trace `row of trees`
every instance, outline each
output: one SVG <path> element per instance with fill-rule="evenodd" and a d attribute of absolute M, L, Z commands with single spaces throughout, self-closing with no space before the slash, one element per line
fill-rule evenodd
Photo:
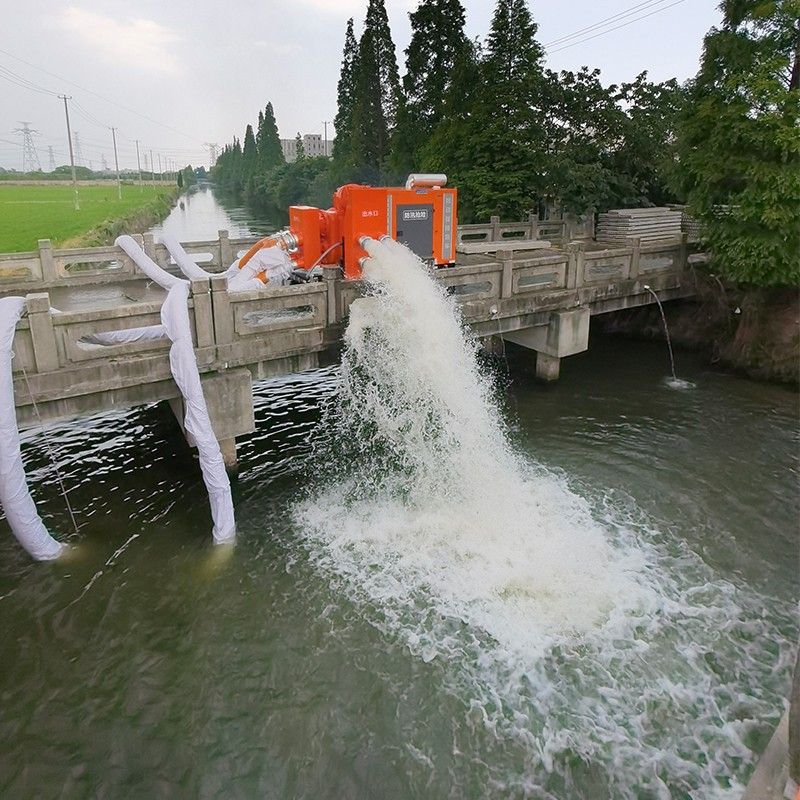
<path fill-rule="evenodd" d="M 800 152 L 797 129 L 798 0 L 723 0 L 724 24 L 707 35 L 702 67 L 697 79 L 682 88 L 675 80 L 653 84 L 644 72 L 629 83 L 605 86 L 597 69 L 555 72 L 545 68 L 543 50 L 526 0 L 497 0 L 490 30 L 484 42 L 467 38 L 461 0 L 422 0 L 410 17 L 412 32 L 402 80 L 383 0 L 369 0 L 363 30 L 357 39 L 353 20 L 348 20 L 337 98 L 333 160 L 301 158 L 294 164 L 284 163 L 271 104 L 260 116 L 256 132 L 248 125 L 243 146 L 237 139 L 223 151 L 215 169 L 216 180 L 257 206 L 278 213 L 297 201 L 327 206 L 334 188 L 344 182 L 396 183 L 411 171 L 445 172 L 460 191 L 460 221 L 484 220 L 493 214 L 516 219 L 546 202 L 575 213 L 686 200 L 708 229 L 710 239 L 737 278 L 754 275 L 750 260 L 758 258 L 760 282 L 784 281 L 791 267 L 790 246 L 797 243 L 798 159 Z M 741 231 L 750 229 L 753 237 L 746 247 L 741 244 Z"/>

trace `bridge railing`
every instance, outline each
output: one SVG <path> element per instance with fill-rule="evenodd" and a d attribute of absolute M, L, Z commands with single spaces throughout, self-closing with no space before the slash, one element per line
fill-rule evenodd
<path fill-rule="evenodd" d="M 457 226 L 457 243 L 480 242 L 493 242 L 514 240 L 535 239 L 563 242 L 579 239 L 592 239 L 594 232 L 594 219 L 592 215 L 581 218 L 569 215 L 559 219 L 540 220 L 537 215 L 531 214 L 525 222 L 501 222 L 499 216 L 492 216 L 489 223 Z"/>
<path fill-rule="evenodd" d="M 99 343 L 106 332 L 158 325 L 165 291 L 146 285 L 146 278 L 131 270 L 120 250 L 106 248 L 104 254 L 121 260 L 122 284 L 73 285 L 68 289 L 76 295 L 90 297 L 84 305 L 76 302 L 60 279 L 49 291 L 19 291 L 26 296 L 27 315 L 19 322 L 14 343 L 15 390 L 21 422 L 31 421 L 31 393 L 45 417 L 52 418 L 169 398 L 176 394 L 169 370 L 167 338 L 151 339 L 111 345 Z M 629 298 L 634 305 L 651 301 L 642 285 L 647 282 L 657 291 L 678 291 L 689 254 L 685 234 L 680 241 L 642 244 L 636 239 L 624 247 L 605 247 L 580 240 L 558 247 L 476 254 L 466 257 L 464 265 L 436 271 L 435 276 L 460 303 L 464 317 L 482 335 L 511 331 L 538 324 L 553 310 L 588 305 L 597 313 L 619 307 L 619 298 Z M 339 336 L 351 302 L 362 294 L 361 282 L 342 279 L 337 268 L 328 268 L 323 282 L 228 294 L 223 275 L 192 281 L 189 313 L 200 372 L 215 373 L 246 366 L 256 378 L 312 366 L 314 357 Z M 249 239 L 227 242 L 233 253 L 247 245 Z M 206 253 L 208 243 L 198 243 L 192 250 Z M 60 306 L 62 296 L 67 298 L 60 313 L 52 311 Z"/>

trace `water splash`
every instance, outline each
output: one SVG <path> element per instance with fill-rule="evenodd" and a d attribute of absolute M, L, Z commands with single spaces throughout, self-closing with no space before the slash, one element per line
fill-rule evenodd
<path fill-rule="evenodd" d="M 567 478 L 519 456 L 510 444 L 489 379 L 479 370 L 475 342 L 466 335 L 455 303 L 406 249 L 390 241 L 370 244 L 364 277 L 371 296 L 354 304 L 346 334 L 339 391 L 326 416 L 326 435 L 314 463 L 332 461 L 315 482 L 325 485 L 296 507 L 295 518 L 313 561 L 359 605 L 366 619 L 388 638 L 398 640 L 440 675 L 442 698 L 465 716 L 453 728 L 453 774 L 428 776 L 428 789 L 458 786 L 459 769 L 475 773 L 474 753 L 486 753 L 479 793 L 513 797 L 580 798 L 734 798 L 742 793 L 736 776 L 748 762 L 755 722 L 777 712 L 756 690 L 746 697 L 737 689 L 787 667 L 790 651 L 766 655 L 755 642 L 782 639 L 758 611 L 758 604 L 718 578 L 685 547 L 658 533 L 657 526 L 605 492 L 575 491 Z"/>

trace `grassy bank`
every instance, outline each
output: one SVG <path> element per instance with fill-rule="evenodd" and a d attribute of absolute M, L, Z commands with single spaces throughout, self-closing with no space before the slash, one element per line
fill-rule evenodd
<path fill-rule="evenodd" d="M 0 182 L 0 252 L 30 251 L 37 249 L 37 240 L 48 238 L 57 246 L 100 245 L 110 243 L 121 232 L 140 232 L 159 221 L 168 213 L 177 194 L 176 187 L 123 186 L 122 199 L 118 198 L 116 184 L 79 186 L 80 210 L 76 212 L 73 207 L 73 191 L 70 185 L 38 186 L 4 185 Z"/>

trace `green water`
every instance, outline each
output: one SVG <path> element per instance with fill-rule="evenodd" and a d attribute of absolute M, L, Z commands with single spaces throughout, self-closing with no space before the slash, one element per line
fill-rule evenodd
<path fill-rule="evenodd" d="M 681 392 L 665 387 L 666 354 L 661 346 L 598 338 L 587 353 L 564 361 L 557 386 L 536 385 L 527 353 L 515 352 L 496 364 L 515 446 L 583 499 L 611 538 L 639 549 L 659 600 L 619 639 L 605 633 L 563 639 L 538 652 L 510 651 L 459 621 L 440 619 L 424 597 L 383 603 L 331 568 L 320 543 L 309 541 L 292 511 L 319 480 L 318 423 L 321 405 L 334 391 L 335 367 L 257 385 L 257 432 L 240 442 L 242 475 L 234 490 L 240 536 L 232 553 L 210 546 L 210 518 L 199 471 L 168 416 L 151 407 L 49 427 L 80 527 L 76 556 L 71 563 L 32 564 L 0 524 L 0 796 L 12 798 L 485 798 L 736 798 L 783 709 L 797 634 L 797 397 L 791 392 L 707 369 L 692 355 L 678 352 L 678 374 L 697 386 Z M 52 531 L 69 536 L 70 525 L 40 433 L 25 432 L 23 455 L 38 507 Z"/>

